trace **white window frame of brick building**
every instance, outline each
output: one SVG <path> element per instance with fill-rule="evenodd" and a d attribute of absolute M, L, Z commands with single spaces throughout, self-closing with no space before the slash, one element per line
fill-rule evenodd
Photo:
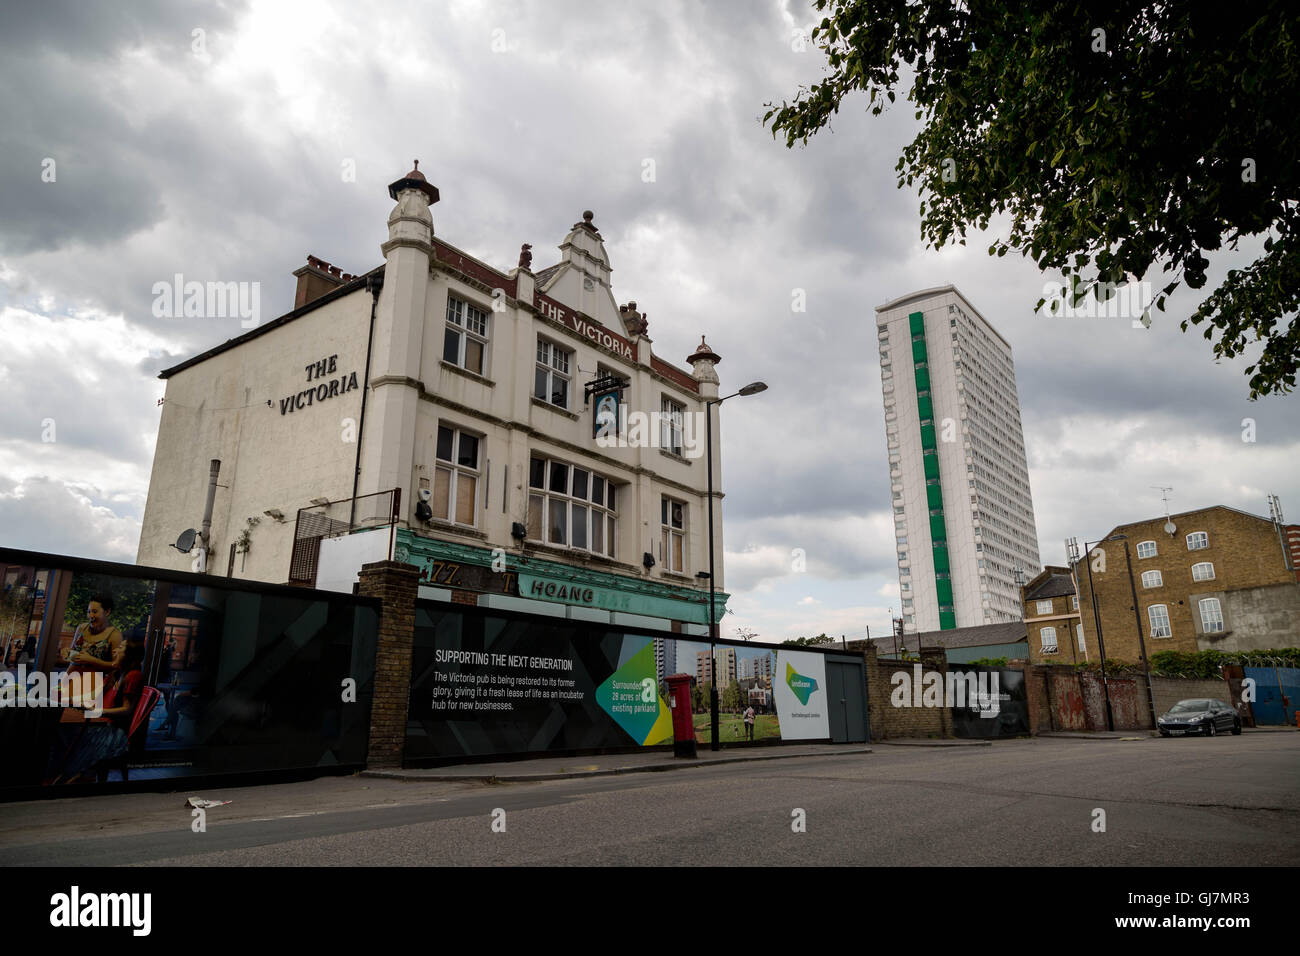
<path fill-rule="evenodd" d="M 1200 581 L 1215 580 L 1215 575 L 1214 567 L 1212 562 L 1198 562 L 1192 566 L 1191 570 L 1193 581 Z M 1197 569 L 1208 569 L 1208 573 L 1202 570 Z"/>
<path fill-rule="evenodd" d="M 1043 654 L 1052 654 L 1057 653 L 1058 647 L 1056 629 L 1054 626 L 1047 626 L 1040 629 L 1040 649 Z"/>
<path fill-rule="evenodd" d="M 1201 621 L 1203 633 L 1214 633 L 1223 632 L 1225 628 L 1221 605 L 1219 598 L 1205 598 L 1198 601 L 1198 610 Z M 1207 610 L 1213 612 L 1207 617 Z"/>
<path fill-rule="evenodd" d="M 1079 611 L 1080 607 L 1079 603 L 1079 599 L 1077 595 L 1071 595 L 1071 609 L 1074 611 Z"/>
<path fill-rule="evenodd" d="M 1038 615 L 1048 615 L 1052 613 L 1053 609 L 1053 602 L 1050 600 L 1040 600 L 1036 601 L 1036 610 Z"/>
<path fill-rule="evenodd" d="M 679 457 L 683 456 L 683 425 L 685 413 L 685 406 L 663 395 L 661 399 L 661 448 Z"/>
<path fill-rule="evenodd" d="M 443 360 L 456 366 L 479 375 L 486 375 L 489 334 L 489 316 L 487 312 L 449 293 L 447 305 L 447 323 L 444 334 Z M 472 345 L 478 346 L 477 368 L 469 361 Z"/>
<path fill-rule="evenodd" d="M 535 454 L 529 457 L 529 492 L 526 533 L 528 539 L 554 546 L 614 558 L 616 553 L 617 515 L 616 487 L 608 477 L 583 466 Z M 583 543 L 574 543 L 580 520 Z M 556 534 L 555 516 L 562 516 L 562 528 Z M 584 487 L 579 490 L 579 475 L 585 476 Z M 557 482 L 557 475 L 564 476 Z"/>
<path fill-rule="evenodd" d="M 688 505 L 684 502 L 665 496 L 661 496 L 661 560 L 666 570 L 682 574 L 686 573 Z"/>
<path fill-rule="evenodd" d="M 485 437 L 456 427 L 439 423 L 437 433 L 435 451 L 434 488 L 429 502 L 434 518 L 451 523 L 473 527 L 477 525 L 479 479 L 482 473 L 479 464 Z M 473 440 L 472 457 L 466 458 L 466 438 Z"/>
<path fill-rule="evenodd" d="M 1079 651 L 1086 653 L 1086 646 L 1083 625 L 1080 623 L 1075 625 L 1077 642 Z"/>
<path fill-rule="evenodd" d="M 1208 533 L 1201 531 L 1189 533 L 1186 537 L 1187 548 L 1189 551 L 1196 550 L 1200 550 L 1208 548 Z"/>
<path fill-rule="evenodd" d="M 1162 575 L 1159 570 L 1148 570 L 1141 573 L 1141 583 L 1144 588 L 1154 588 L 1163 586 Z"/>
<path fill-rule="evenodd" d="M 571 374 L 574 352 L 539 335 L 537 346 L 537 355 L 533 396 L 539 400 L 563 409 L 568 410 L 572 391 Z M 555 402 L 556 390 L 556 382 L 564 382 L 563 402 Z"/>
<path fill-rule="evenodd" d="M 1139 542 L 1137 545 L 1137 556 L 1140 560 L 1157 556 L 1158 551 L 1156 542 L 1153 540 Z"/>
<path fill-rule="evenodd" d="M 1155 638 L 1168 638 L 1173 636 L 1167 606 L 1163 604 L 1153 604 L 1148 607 L 1148 616 L 1150 628 L 1150 637 Z"/>

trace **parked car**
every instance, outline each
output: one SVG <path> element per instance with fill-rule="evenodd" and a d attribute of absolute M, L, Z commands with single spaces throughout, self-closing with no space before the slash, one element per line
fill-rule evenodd
<path fill-rule="evenodd" d="M 1196 734 L 1212 736 L 1221 731 L 1229 731 L 1235 735 L 1242 734 L 1242 720 L 1232 706 L 1222 701 L 1210 699 L 1190 699 L 1179 701 L 1165 714 L 1158 718 L 1158 730 L 1163 737 Z"/>

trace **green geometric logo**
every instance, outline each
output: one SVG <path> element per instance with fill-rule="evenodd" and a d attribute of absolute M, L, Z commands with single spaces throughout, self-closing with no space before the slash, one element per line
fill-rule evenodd
<path fill-rule="evenodd" d="M 600 705 L 638 745 L 649 746 L 673 741 L 671 710 L 658 694 L 653 639 L 644 638 L 645 645 L 603 683 L 596 689 L 596 699 Z M 625 639 L 633 642 L 639 639 L 634 637 Z"/>
<path fill-rule="evenodd" d="M 786 683 L 798 699 L 801 705 L 807 705 L 810 697 L 817 689 L 817 680 L 797 673 L 793 668 L 791 664 L 787 662 Z"/>

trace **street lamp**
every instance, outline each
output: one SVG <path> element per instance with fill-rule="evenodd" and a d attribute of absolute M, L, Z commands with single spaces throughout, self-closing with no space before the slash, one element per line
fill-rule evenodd
<path fill-rule="evenodd" d="M 706 459 L 708 506 L 709 600 L 710 671 L 711 681 L 711 751 L 719 750 L 719 710 L 716 650 L 717 630 L 715 596 L 714 522 L 713 518 L 714 504 L 712 461 L 712 407 L 732 397 L 753 395 L 765 391 L 768 386 L 762 382 L 754 382 L 727 396 L 706 401 Z"/>
<path fill-rule="evenodd" d="M 1114 726 L 1112 707 L 1109 695 L 1108 681 L 1106 670 L 1104 641 L 1091 569 L 1091 552 L 1092 548 L 1102 543 L 1117 540 L 1127 540 L 1125 535 L 1113 535 L 1090 544 L 1085 541 L 1084 554 L 1084 559 L 1087 563 L 1090 596 L 1097 633 L 1107 720 L 1107 730 L 1113 732 Z M 1126 560 L 1128 551 L 1126 542 Z M 1130 568 L 1130 582 L 1132 580 Z"/>
<path fill-rule="evenodd" d="M 1148 701 L 1153 730 L 1157 729 L 1158 725 L 1153 690 L 1151 683 L 1149 662 L 1142 631 L 1142 621 L 1133 573 L 1127 537 L 1123 535 L 1118 535 L 1113 538 L 1124 540 L 1126 563 L 1129 578 L 1140 652 L 1144 668 L 1144 673 L 1148 690 Z"/>

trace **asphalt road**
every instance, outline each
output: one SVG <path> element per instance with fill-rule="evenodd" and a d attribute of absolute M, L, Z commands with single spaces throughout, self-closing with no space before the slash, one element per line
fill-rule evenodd
<path fill-rule="evenodd" d="M 1204 865 L 1240 864 L 1293 866 L 1300 862 L 1300 733 L 1250 733 L 1209 739 L 1017 740 L 981 747 L 941 749 L 876 745 L 872 754 L 778 760 L 654 773 L 518 784 L 418 783 L 358 777 L 205 792 L 201 796 L 234 802 L 207 812 L 207 832 L 193 832 L 184 793 L 119 795 L 0 805 L 0 865 L 340 866 L 548 864 L 667 865 L 726 859 L 729 865 Z M 504 833 L 492 829 L 496 809 L 504 810 Z M 802 810 L 807 830 L 794 832 L 795 810 Z M 1098 810 L 1104 811 L 1105 831 L 1097 832 Z"/>

